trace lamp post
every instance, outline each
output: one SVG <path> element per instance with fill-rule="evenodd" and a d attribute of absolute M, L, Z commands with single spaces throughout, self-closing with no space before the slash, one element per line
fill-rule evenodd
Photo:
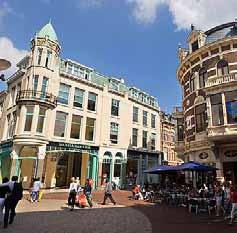
<path fill-rule="evenodd" d="M 8 60 L 4 59 L 0 59 L 0 71 L 3 71 L 11 67 L 11 64 Z M 1 74 L 0 77 L 1 82 L 2 81 L 6 81 L 4 74 Z"/>

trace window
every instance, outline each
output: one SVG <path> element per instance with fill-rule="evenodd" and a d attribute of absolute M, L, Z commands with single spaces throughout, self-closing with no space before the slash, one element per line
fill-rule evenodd
<path fill-rule="evenodd" d="M 137 147 L 138 133 L 138 129 L 134 128 L 132 130 L 132 146 L 133 146 Z"/>
<path fill-rule="evenodd" d="M 72 74 L 72 66 L 73 68 L 72 64 L 68 63 L 67 68 L 68 73 L 71 74 Z"/>
<path fill-rule="evenodd" d="M 190 93 L 194 91 L 195 91 L 195 75 L 193 74 L 189 81 L 189 85 Z"/>
<path fill-rule="evenodd" d="M 214 126 L 223 125 L 224 123 L 223 113 L 222 98 L 221 94 L 216 94 L 211 96 L 210 97 L 211 103 L 212 119 L 212 125 Z"/>
<path fill-rule="evenodd" d="M 49 50 L 47 50 L 46 60 L 45 63 L 45 67 L 49 68 L 51 58 L 52 52 Z"/>
<path fill-rule="evenodd" d="M 148 112 L 147 111 L 143 111 L 143 126 L 147 126 L 147 120 Z"/>
<path fill-rule="evenodd" d="M 153 152 L 156 148 L 156 135 L 157 134 L 153 133 L 151 135 L 151 150 L 153 150 Z"/>
<path fill-rule="evenodd" d="M 33 95 L 36 96 L 38 85 L 38 83 L 39 75 L 34 75 L 33 78 Z"/>
<path fill-rule="evenodd" d="M 143 148 L 147 148 L 147 131 L 143 131 L 143 135 L 142 146 Z"/>
<path fill-rule="evenodd" d="M 230 91 L 225 93 L 226 103 L 227 119 L 228 124 L 236 124 L 237 122 L 237 91 Z"/>
<path fill-rule="evenodd" d="M 184 125 L 183 120 L 181 117 L 181 119 L 177 119 L 177 131 L 178 141 L 183 141 L 184 139 L 184 127 L 183 123 Z"/>
<path fill-rule="evenodd" d="M 48 78 L 47 77 L 43 77 L 42 85 L 41 90 L 41 98 L 45 98 L 46 96 L 47 87 L 48 83 Z"/>
<path fill-rule="evenodd" d="M 24 131 L 31 131 L 32 121 L 33 120 L 34 108 L 33 106 L 27 106 L 26 109 L 26 115 L 25 124 Z"/>
<path fill-rule="evenodd" d="M 220 60 L 217 64 L 217 75 L 220 76 L 229 74 L 229 71 L 228 62 L 224 60 Z"/>
<path fill-rule="evenodd" d="M 69 96 L 70 86 L 66 85 L 67 84 L 60 83 L 60 85 L 58 97 L 58 101 L 59 103 L 68 104 L 68 100 Z"/>
<path fill-rule="evenodd" d="M 112 144 L 117 144 L 118 142 L 118 135 L 119 125 L 116 123 L 111 122 L 110 127 L 110 140 Z"/>
<path fill-rule="evenodd" d="M 40 65 L 41 64 L 42 54 L 43 49 L 41 48 L 38 49 L 38 54 L 37 65 Z"/>
<path fill-rule="evenodd" d="M 195 111 L 196 127 L 196 132 L 199 133 L 197 132 L 202 132 L 206 130 L 206 105 L 204 104 L 202 104 L 195 107 Z"/>
<path fill-rule="evenodd" d="M 97 110 L 96 109 L 96 101 L 97 95 L 95 93 L 89 92 L 88 99 L 88 107 L 87 105 L 88 110 L 93 111 Z"/>
<path fill-rule="evenodd" d="M 70 137 L 75 139 L 79 139 L 80 137 L 81 127 L 81 123 L 82 117 L 78 115 L 72 115 L 71 131 Z"/>
<path fill-rule="evenodd" d="M 156 116 L 153 114 L 151 114 L 151 126 L 152 128 L 156 128 Z"/>
<path fill-rule="evenodd" d="M 12 137 L 12 133 L 11 120 L 11 114 L 8 114 L 7 116 L 8 130 L 7 135 L 7 139 L 11 138 Z"/>
<path fill-rule="evenodd" d="M 78 76 L 78 72 L 79 68 L 76 66 L 74 66 L 73 74 L 76 76 Z"/>
<path fill-rule="evenodd" d="M 35 130 L 39 133 L 42 133 L 44 128 L 44 124 L 46 112 L 46 109 L 42 108 L 40 108 L 39 111 L 38 121 L 37 126 L 37 130 Z"/>
<path fill-rule="evenodd" d="M 15 133 L 16 126 L 17 120 L 17 113 L 15 110 L 13 113 L 12 126 L 13 130 L 12 128 L 12 135 L 16 134 Z"/>
<path fill-rule="evenodd" d="M 205 68 L 201 68 L 199 71 L 199 88 L 204 88 L 205 86 L 205 84 L 207 80 L 208 76 L 207 77 L 207 72 Z"/>
<path fill-rule="evenodd" d="M 80 88 L 75 88 L 74 101 L 73 105 L 76 107 L 82 108 L 83 106 L 83 100 L 84 94 L 84 90 L 78 89 Z"/>
<path fill-rule="evenodd" d="M 15 105 L 16 93 L 16 87 L 13 87 L 11 90 L 11 94 L 12 104 Z"/>
<path fill-rule="evenodd" d="M 111 111 L 111 115 L 115 116 L 119 116 L 119 101 L 114 99 L 112 99 Z"/>
<path fill-rule="evenodd" d="M 196 51 L 199 47 L 198 42 L 198 40 L 197 40 L 193 42 L 191 46 L 192 46 L 192 52 Z"/>
<path fill-rule="evenodd" d="M 139 109 L 137 107 L 133 107 L 133 122 L 138 122 L 138 113 Z"/>
<path fill-rule="evenodd" d="M 94 139 L 94 131 L 95 123 L 95 119 L 91 118 L 87 118 L 86 125 L 86 132 L 85 139 L 89 141 L 93 141 Z"/>
<path fill-rule="evenodd" d="M 66 113 L 57 111 L 56 113 L 56 117 L 54 131 L 54 136 L 63 137 L 65 136 L 65 129 L 66 125 L 67 115 Z"/>

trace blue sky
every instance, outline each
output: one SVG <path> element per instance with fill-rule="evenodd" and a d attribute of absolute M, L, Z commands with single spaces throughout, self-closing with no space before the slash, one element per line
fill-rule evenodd
<path fill-rule="evenodd" d="M 189 22 L 184 17 L 185 11 L 180 13 L 179 6 L 175 5 L 178 2 L 185 4 L 183 0 L 177 0 L 172 6 L 172 1 L 166 4 L 164 0 L 72 0 L 65 1 L 51 0 L 12 0 L 10 1 L 0 0 L 0 49 L 2 39 L 3 55 L 0 50 L 0 57 L 6 54 L 11 59 L 14 65 L 15 60 L 30 49 L 30 40 L 39 29 L 51 19 L 54 26 L 62 47 L 61 57 L 66 58 L 70 58 L 91 67 L 104 74 L 124 78 L 128 85 L 135 86 L 157 97 L 157 98 L 162 109 L 170 112 L 173 106 L 180 104 L 181 98 L 181 93 L 179 85 L 176 78 L 176 70 L 178 65 L 177 48 L 179 43 L 185 45 L 189 24 L 196 20 L 191 17 Z M 0 84 L 0 91 L 4 85 Z M 216 20 L 209 23 L 215 24 Z M 5 42 L 9 42 L 7 47 Z M 17 52 L 17 56 L 13 55 Z"/>

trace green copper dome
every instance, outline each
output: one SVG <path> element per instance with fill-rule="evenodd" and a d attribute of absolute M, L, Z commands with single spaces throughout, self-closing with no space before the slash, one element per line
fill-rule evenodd
<path fill-rule="evenodd" d="M 58 42 L 58 39 L 55 31 L 50 21 L 49 23 L 48 23 L 37 33 L 37 37 L 43 38 L 47 36 L 49 37 L 49 39 L 55 42 Z"/>

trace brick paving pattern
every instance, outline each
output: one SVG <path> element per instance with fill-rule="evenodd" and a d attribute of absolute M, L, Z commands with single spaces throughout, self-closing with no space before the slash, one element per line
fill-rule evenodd
<path fill-rule="evenodd" d="M 117 191 L 112 194 L 119 205 L 114 206 L 110 204 L 103 206 L 100 204 L 103 199 L 103 191 L 98 191 L 93 194 L 93 200 L 95 204 L 93 208 L 77 209 L 71 212 L 68 208 L 65 202 L 67 198 L 67 193 L 48 193 L 43 196 L 43 200 L 39 203 L 32 204 L 25 200 L 21 201 L 18 207 L 18 214 L 15 223 L 7 229 L 1 229 L 0 232 L 19 233 L 71 233 L 129 233 L 171 233 L 175 232 L 190 233 L 237 233 L 237 224 L 229 226 L 220 218 L 210 217 L 206 214 L 197 215 L 188 213 L 184 208 L 171 207 L 163 204 L 154 205 L 141 201 L 135 201 L 127 199 L 130 193 L 125 191 Z"/>

